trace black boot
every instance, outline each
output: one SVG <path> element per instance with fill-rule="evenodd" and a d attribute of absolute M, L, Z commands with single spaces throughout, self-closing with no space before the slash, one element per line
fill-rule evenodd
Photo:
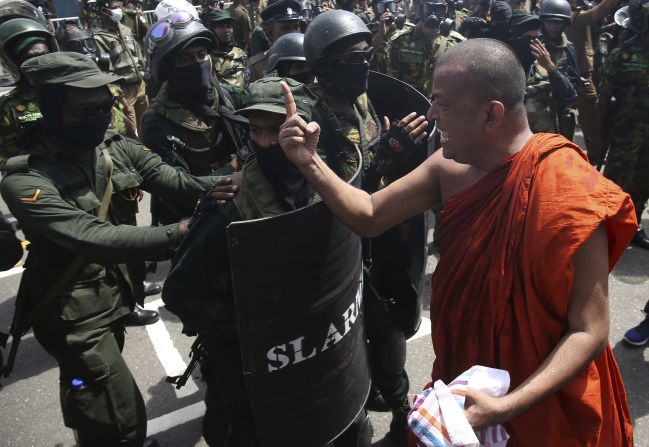
<path fill-rule="evenodd" d="M 147 310 L 143 309 L 140 305 L 136 304 L 134 310 L 129 314 L 123 318 L 123 322 L 125 326 L 142 326 L 152 324 L 159 320 L 159 313 L 156 311 Z"/>
<path fill-rule="evenodd" d="M 631 241 L 631 245 L 632 245 L 639 248 L 648 249 L 649 251 L 649 238 L 646 234 L 642 228 L 639 228 L 634 236 Z"/>
<path fill-rule="evenodd" d="M 145 280 L 144 282 L 143 280 L 143 287 L 145 296 L 149 296 L 158 294 L 161 292 L 163 283 L 158 281 L 154 281 L 150 282 Z"/>
<path fill-rule="evenodd" d="M 390 424 L 390 429 L 386 436 L 388 437 L 394 446 L 400 446 L 407 447 L 408 443 L 407 439 L 408 427 L 407 417 L 410 411 L 410 405 L 407 396 L 406 398 L 400 407 L 392 410 L 392 420 Z"/>

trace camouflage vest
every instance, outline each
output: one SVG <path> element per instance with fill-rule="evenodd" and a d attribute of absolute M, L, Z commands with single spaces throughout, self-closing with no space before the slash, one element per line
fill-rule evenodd
<path fill-rule="evenodd" d="M 244 89 L 244 76 L 247 64 L 247 57 L 245 51 L 238 47 L 234 47 L 227 53 L 216 50 L 212 52 L 211 56 L 213 67 L 213 73 L 219 82 L 224 83 L 239 89 Z"/>
<path fill-rule="evenodd" d="M 619 47 L 613 50 L 609 57 L 610 61 L 606 65 L 604 86 L 607 92 L 614 96 L 618 102 L 618 113 L 622 112 L 634 117 L 646 117 L 649 113 L 649 46 L 643 45 L 637 35 L 626 41 Z"/>
<path fill-rule="evenodd" d="M 366 94 L 359 96 L 353 105 L 342 101 L 328 95 L 321 86 L 315 84 L 310 87 L 318 97 L 313 119 L 321 125 L 321 149 L 329 164 L 343 180 L 347 181 L 352 178 L 358 167 L 358 158 L 361 153 L 364 168 L 369 168 L 374 154 L 374 149 L 380 140 L 381 124 Z"/>
<path fill-rule="evenodd" d="M 229 156 L 233 151 L 224 135 L 223 129 L 219 124 L 217 119 L 205 119 L 186 109 L 181 105 L 169 99 L 167 94 L 168 84 L 164 83 L 147 113 L 153 113 L 163 118 L 169 122 L 168 134 L 179 139 L 185 146 L 176 148 L 176 152 L 185 162 L 191 174 L 200 176 L 209 174 L 229 161 Z"/>
<path fill-rule="evenodd" d="M 280 215 L 286 212 L 280 201 L 277 198 L 272 186 L 263 174 L 258 164 L 256 157 L 251 157 L 244 164 L 242 170 L 232 176 L 233 184 L 239 186 L 240 193 L 236 195 L 233 201 L 240 215 L 242 220 L 249 220 Z M 318 196 L 314 193 L 309 201 L 309 205 L 320 200 Z"/>
<path fill-rule="evenodd" d="M 390 49 L 393 41 L 402 34 L 409 32 L 415 27 L 411 22 L 406 22 L 403 28 L 399 29 L 394 26 L 386 33 L 381 42 L 377 42 L 373 39 L 374 51 L 374 56 L 370 64 L 370 69 L 376 71 L 387 74 L 389 69 L 390 55 Z"/>
<path fill-rule="evenodd" d="M 533 132 L 543 132 L 558 133 L 556 109 L 552 97 L 552 89 L 550 84 L 548 72 L 536 62 L 532 66 L 530 74 L 527 81 L 525 98 L 524 103 L 526 109 L 529 125 Z"/>

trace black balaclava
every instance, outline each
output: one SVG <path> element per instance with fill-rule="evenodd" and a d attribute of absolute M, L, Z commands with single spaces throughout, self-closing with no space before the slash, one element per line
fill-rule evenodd
<path fill-rule="evenodd" d="M 332 56 L 342 53 L 352 46 L 360 42 L 365 41 L 365 37 L 361 35 L 355 35 L 344 39 L 327 49 L 328 56 L 325 57 L 325 62 L 318 67 L 316 72 L 318 80 L 328 92 L 336 96 L 341 97 L 353 102 L 361 95 L 366 92 L 368 87 L 369 67 L 369 63 L 352 64 L 342 63 Z"/>
<path fill-rule="evenodd" d="M 61 121 L 61 116 L 63 112 L 63 106 L 68 88 L 64 86 L 55 85 L 39 87 L 37 91 L 37 98 L 40 109 L 43 116 L 42 124 L 47 133 L 53 136 L 62 143 L 74 149 L 92 150 L 103 141 L 107 130 L 112 120 L 112 111 L 105 114 L 84 118 L 74 123 L 63 124 Z"/>
<path fill-rule="evenodd" d="M 312 194 L 312 190 L 307 180 L 293 163 L 289 161 L 284 152 L 278 143 L 267 148 L 261 148 L 251 139 L 250 144 L 256 155 L 259 166 L 263 174 L 270 183 L 279 199 L 287 211 L 291 211 L 306 206 Z"/>

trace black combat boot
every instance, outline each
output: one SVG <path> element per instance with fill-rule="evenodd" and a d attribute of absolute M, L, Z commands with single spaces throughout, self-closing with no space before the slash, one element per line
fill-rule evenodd
<path fill-rule="evenodd" d="M 129 314 L 124 317 L 122 321 L 125 326 L 142 326 L 152 324 L 159 320 L 159 314 L 157 311 L 147 310 L 136 304 L 133 311 Z"/>
<path fill-rule="evenodd" d="M 639 248 L 648 249 L 649 251 L 649 238 L 646 234 L 642 228 L 639 228 L 634 236 L 631 241 L 631 245 L 632 245 Z"/>
<path fill-rule="evenodd" d="M 389 438 L 393 446 L 398 447 L 407 447 L 408 445 L 407 439 L 408 427 L 407 417 L 411 408 L 407 396 L 400 406 L 391 410 L 392 414 L 392 420 L 390 424 L 390 429 L 386 436 Z"/>

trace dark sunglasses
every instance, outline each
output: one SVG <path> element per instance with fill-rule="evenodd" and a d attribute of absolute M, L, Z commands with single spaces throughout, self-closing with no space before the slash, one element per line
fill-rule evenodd
<path fill-rule="evenodd" d="M 371 62 L 373 58 L 373 47 L 369 47 L 366 51 L 352 51 L 332 56 L 337 60 L 342 63 L 349 64 L 361 64 L 365 62 Z"/>
<path fill-rule="evenodd" d="M 80 107 L 70 108 L 66 107 L 66 111 L 71 115 L 77 118 L 90 118 L 105 115 L 111 112 L 116 102 L 116 98 L 111 96 L 111 99 L 100 104 L 91 104 L 79 106 Z"/>

